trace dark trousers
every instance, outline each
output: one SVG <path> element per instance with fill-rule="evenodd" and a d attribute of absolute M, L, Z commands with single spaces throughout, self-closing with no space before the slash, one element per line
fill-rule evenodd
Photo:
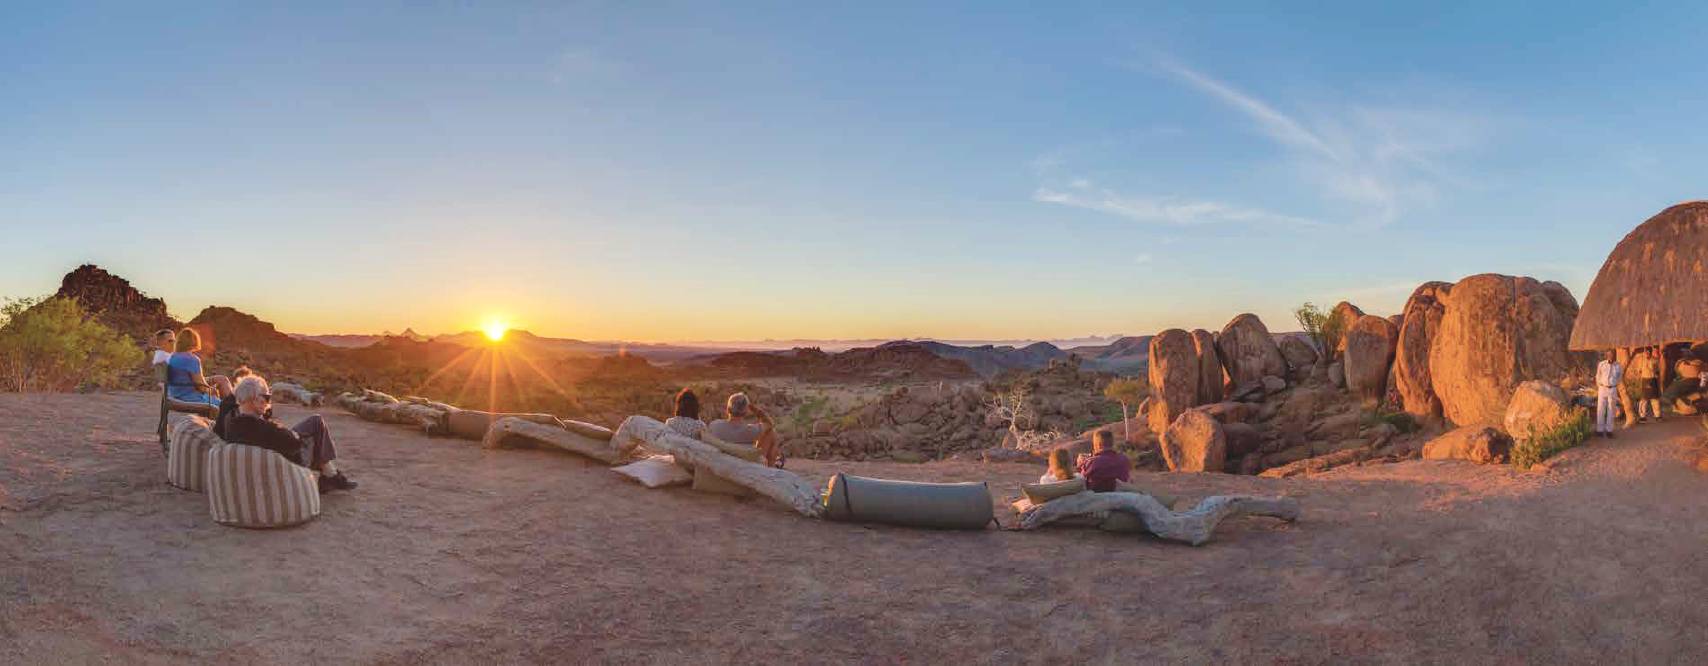
<path fill-rule="evenodd" d="M 291 428 L 304 443 L 298 462 L 311 469 L 317 470 L 336 458 L 334 441 L 321 416 L 316 414 L 308 417 Z"/>

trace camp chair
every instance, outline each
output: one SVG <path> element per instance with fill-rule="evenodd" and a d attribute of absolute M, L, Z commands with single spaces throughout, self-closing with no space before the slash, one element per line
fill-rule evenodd
<path fill-rule="evenodd" d="M 170 412 L 180 412 L 199 415 L 212 419 L 217 417 L 219 407 L 200 403 L 191 403 L 174 400 L 169 397 L 167 381 L 168 375 L 166 364 L 156 364 L 154 368 L 157 380 L 161 387 L 161 401 L 157 433 L 163 455 L 168 454 L 167 420 Z"/>

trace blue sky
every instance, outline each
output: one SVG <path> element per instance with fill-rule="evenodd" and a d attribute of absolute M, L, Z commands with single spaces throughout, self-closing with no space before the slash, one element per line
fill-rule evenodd
<path fill-rule="evenodd" d="M 73 4 L 0 7 L 0 227 L 5 233 L 0 296 L 51 293 L 64 271 L 91 260 L 127 277 L 187 318 L 207 304 L 234 305 L 295 332 L 459 331 L 496 316 L 543 334 L 635 340 L 874 337 L 1045 338 L 1219 326 L 1246 310 L 1285 330 L 1293 305 L 1350 299 L 1375 312 L 1392 313 L 1418 282 L 1493 271 L 1561 280 L 1581 297 L 1610 247 L 1637 223 L 1672 203 L 1704 197 L 1708 74 L 1704 8 L 1352 4 L 1191 6 L 616 3 L 561 5 L 494 4 Z"/>

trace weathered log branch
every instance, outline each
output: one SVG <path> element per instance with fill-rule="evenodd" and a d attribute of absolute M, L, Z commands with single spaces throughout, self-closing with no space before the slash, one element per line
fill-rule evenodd
<path fill-rule="evenodd" d="M 1037 505 L 1022 516 L 1020 529 L 1035 529 L 1064 519 L 1090 516 L 1105 521 L 1111 512 L 1124 512 L 1137 516 L 1143 524 L 1144 530 L 1160 538 L 1184 542 L 1196 546 L 1208 541 L 1217 525 L 1226 518 L 1238 515 L 1251 515 L 1275 517 L 1289 522 L 1298 519 L 1299 509 L 1296 500 L 1284 497 L 1214 496 L 1205 499 L 1192 509 L 1182 512 L 1171 511 L 1155 499 L 1145 494 L 1121 492 L 1098 493 L 1086 492 Z"/>
<path fill-rule="evenodd" d="M 624 457 L 611 443 L 553 426 L 540 424 L 514 417 L 497 419 L 488 429 L 482 441 L 483 448 L 493 449 L 502 447 L 507 438 L 520 438 L 556 447 L 609 464 L 620 462 Z"/>
<path fill-rule="evenodd" d="M 613 449 L 626 458 L 642 445 L 655 452 L 669 454 L 682 461 L 770 498 L 807 517 L 822 517 L 824 510 L 819 489 L 795 473 L 746 461 L 727 454 L 703 442 L 682 435 L 668 428 L 661 422 L 645 416 L 631 416 L 621 424 L 612 437 Z"/>
<path fill-rule="evenodd" d="M 287 382 L 278 382 L 270 385 L 270 391 L 283 402 L 289 402 L 309 407 L 321 406 L 323 398 L 320 393 L 311 391 L 300 385 Z"/>

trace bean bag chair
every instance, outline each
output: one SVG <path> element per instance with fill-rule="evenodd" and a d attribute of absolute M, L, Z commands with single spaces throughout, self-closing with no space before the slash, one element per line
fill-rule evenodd
<path fill-rule="evenodd" d="M 994 520 L 994 513 L 986 482 L 950 483 L 929 483 L 865 478 L 840 473 L 831 479 L 826 498 L 826 515 L 831 521 L 870 522 L 906 526 L 943 529 L 983 529 Z"/>
<path fill-rule="evenodd" d="M 224 443 L 211 431 L 208 421 L 198 416 L 187 416 L 172 419 L 167 458 L 167 481 L 169 485 L 188 491 L 201 492 L 205 491 L 205 477 L 206 455 L 209 450 Z"/>
<path fill-rule="evenodd" d="M 1023 496 L 1033 504 L 1041 504 L 1054 499 L 1079 493 L 1087 490 L 1087 486 L 1083 477 L 1076 477 L 1070 480 L 1045 483 L 1024 484 L 1021 488 Z"/>
<path fill-rule="evenodd" d="M 305 523 L 319 515 L 321 506 L 316 477 L 312 471 L 290 462 L 275 452 L 257 447 L 239 444 L 221 444 L 210 449 L 206 455 L 206 488 L 213 520 L 223 525 L 250 528 L 272 528 L 292 526 Z"/>

